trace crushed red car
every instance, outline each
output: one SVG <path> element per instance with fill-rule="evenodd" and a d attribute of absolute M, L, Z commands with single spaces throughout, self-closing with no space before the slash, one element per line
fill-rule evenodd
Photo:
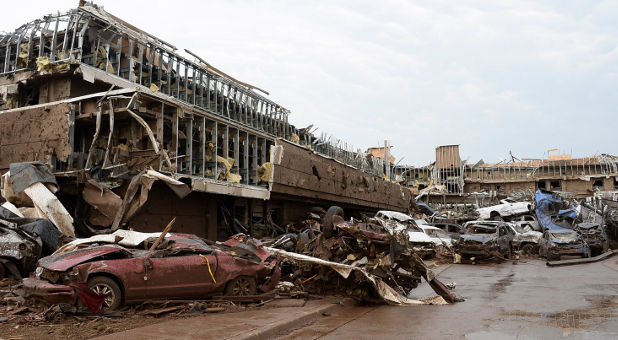
<path fill-rule="evenodd" d="M 274 289 L 281 276 L 276 258 L 263 248 L 259 241 L 248 236 L 239 234 L 222 243 L 205 240 L 193 235 L 173 233 L 167 235 L 159 249 L 151 251 L 134 248 L 128 248 L 115 244 L 91 244 L 84 248 L 50 256 L 40 259 L 34 276 L 23 280 L 25 292 L 30 296 L 41 299 L 51 304 L 69 303 L 74 304 L 79 298 L 84 302 L 82 287 L 86 284 L 95 295 L 104 295 L 103 310 L 113 310 L 123 304 L 155 298 L 203 298 L 221 294 L 237 296 L 254 295 L 259 291 L 266 292 Z M 142 243 L 146 247 L 151 238 Z"/>

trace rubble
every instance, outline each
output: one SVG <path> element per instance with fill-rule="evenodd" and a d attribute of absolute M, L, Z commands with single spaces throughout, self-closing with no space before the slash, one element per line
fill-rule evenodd
<path fill-rule="evenodd" d="M 58 189 L 57 183 L 55 178 L 49 171 L 47 166 L 39 162 L 30 162 L 28 163 L 12 163 L 9 171 L 2 176 L 2 196 L 9 202 L 18 208 L 23 207 L 34 207 L 38 217 L 51 221 L 64 235 L 71 237 L 75 237 L 75 232 L 73 224 L 73 218 L 54 194 Z"/>
<path fill-rule="evenodd" d="M 324 226 L 315 219 L 307 219 L 296 224 L 296 233 L 287 233 L 276 239 L 271 239 L 267 244 L 288 250 L 269 248 L 280 257 L 284 282 L 290 282 L 301 290 L 321 295 L 338 294 L 354 297 L 357 301 L 378 303 L 383 302 L 394 304 L 420 304 L 424 302 L 407 298 L 411 290 L 415 288 L 423 277 L 435 288 L 437 293 L 449 302 L 455 302 L 455 296 L 439 283 L 432 272 L 424 264 L 419 255 L 426 250 L 418 246 L 418 241 L 413 234 L 420 230 L 408 216 L 399 213 L 382 211 L 377 213 L 375 217 L 360 221 L 352 219 L 347 223 L 343 218 L 340 209 L 330 209 L 323 217 L 331 219 L 330 235 L 324 232 Z M 431 238 L 419 231 L 427 240 L 434 252 Z"/>
<path fill-rule="evenodd" d="M 459 157 L 457 146 L 439 147 L 435 164 L 391 176 L 396 167 L 386 145 L 379 157 L 341 146 L 339 141 L 313 135 L 311 126 L 299 130 L 287 121 L 290 111 L 258 94 L 263 90 L 232 78 L 188 51 L 196 60 L 184 58 L 174 46 L 128 24 L 91 3 L 82 3 L 78 8 L 21 26 L 13 33 L 0 36 L 0 111 L 0 153 L 2 207 L 0 213 L 0 278 L 3 289 L 1 323 L 21 314 L 24 322 L 37 323 L 73 316 L 123 316 L 132 313 L 157 317 L 187 313 L 214 313 L 228 310 L 232 302 L 262 306 L 282 296 L 302 299 L 343 294 L 363 303 L 384 303 L 396 305 L 445 304 L 460 301 L 452 291 L 456 284 L 443 285 L 423 260 L 457 263 L 489 258 L 499 261 L 516 258 L 515 252 L 546 257 L 550 263 L 564 255 L 591 256 L 591 250 L 609 256 L 610 243 L 618 238 L 618 204 L 615 196 L 603 199 L 596 191 L 592 201 L 579 201 L 539 189 L 532 203 L 526 190 L 505 197 L 496 186 L 481 187 L 481 173 L 493 179 L 502 168 L 506 182 L 506 164 L 468 166 Z M 132 231 L 162 226 L 148 215 L 165 209 L 168 215 L 191 204 L 200 215 L 185 219 L 183 233 L 170 232 L 176 216 L 161 233 Z M 408 297 L 424 278 L 439 296 L 420 299 Z M 530 175 L 552 164 L 529 164 L 509 179 Z M 413 191 L 417 200 L 443 195 L 444 203 L 432 206 L 414 200 Z M 476 204 L 445 201 L 467 192 Z M 316 205 L 294 224 L 288 221 L 309 205 Z M 341 206 L 323 207 L 334 202 L 355 212 L 346 220 Z M 584 177 L 599 177 L 598 169 L 584 171 Z M 609 166 L 617 163 L 616 157 L 602 156 Z M 397 184 L 414 182 L 414 191 Z M 172 192 L 154 193 L 157 185 Z M 144 212 L 155 196 L 157 205 Z M 469 194 L 470 184 L 479 190 Z M 162 200 L 173 196 L 172 204 Z M 199 191 L 201 200 L 192 201 Z"/>

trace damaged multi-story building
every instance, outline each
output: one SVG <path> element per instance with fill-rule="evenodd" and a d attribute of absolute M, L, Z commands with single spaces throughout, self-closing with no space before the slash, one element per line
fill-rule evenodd
<path fill-rule="evenodd" d="M 461 160 L 459 153 L 459 144 L 436 147 L 436 161 L 424 167 L 396 166 L 394 172 L 397 180 L 405 186 L 409 187 L 418 195 L 424 196 L 430 202 L 438 203 L 479 202 L 479 198 L 498 198 L 520 193 L 532 194 L 538 189 L 572 193 L 577 198 L 591 197 L 596 193 L 618 193 L 618 157 L 606 154 L 578 158 L 574 158 L 569 154 L 552 154 L 553 150 L 549 150 L 547 159 L 519 159 L 515 157 L 496 164 L 485 163 L 481 160 L 473 165 Z"/>
<path fill-rule="evenodd" d="M 339 147 L 335 141 L 315 137 L 308 128 L 300 129 L 289 123 L 290 111 L 265 97 L 267 93 L 224 73 L 189 51 L 182 53 L 173 45 L 133 26 L 91 3 L 83 3 L 68 12 L 50 15 L 23 25 L 10 34 L 0 35 L 0 173 L 7 172 L 11 163 L 39 161 L 46 164 L 59 182 L 58 197 L 75 218 L 77 228 L 81 225 L 91 228 L 117 228 L 122 225 L 143 231 L 160 231 L 172 217 L 177 217 L 175 230 L 216 239 L 243 228 L 269 224 L 282 225 L 304 214 L 309 207 L 339 205 L 352 214 L 381 209 L 407 211 L 412 200 L 410 191 L 384 179 L 383 159 Z M 166 180 L 156 181 L 160 173 Z"/>

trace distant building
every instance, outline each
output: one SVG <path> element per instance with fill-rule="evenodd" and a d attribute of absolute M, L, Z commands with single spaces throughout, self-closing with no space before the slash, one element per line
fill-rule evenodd
<path fill-rule="evenodd" d="M 468 164 L 460 159 L 458 144 L 436 147 L 436 161 L 424 167 L 396 166 L 394 170 L 395 177 L 399 183 L 413 189 L 412 191 L 429 195 L 439 195 L 444 200 L 448 195 L 454 201 L 461 196 L 469 196 L 474 193 L 484 193 L 493 196 L 503 197 L 515 193 L 525 192 L 534 193 L 538 188 L 555 191 L 571 192 L 577 197 L 591 197 L 595 191 L 618 191 L 618 157 L 606 154 L 577 158 L 573 158 L 568 154 L 550 154 L 553 150 L 549 150 L 547 159 L 530 159 L 518 160 L 513 157 L 511 161 L 491 164 L 480 161 L 474 164 Z"/>
<path fill-rule="evenodd" d="M 376 158 L 383 159 L 384 159 L 385 152 L 385 148 L 383 147 L 373 147 L 367 149 L 366 153 L 371 155 Z M 395 164 L 395 162 L 396 158 L 391 154 L 389 158 L 391 164 Z"/>

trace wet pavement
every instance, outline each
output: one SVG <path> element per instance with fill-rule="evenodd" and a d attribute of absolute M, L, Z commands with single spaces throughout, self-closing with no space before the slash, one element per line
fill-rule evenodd
<path fill-rule="evenodd" d="M 443 306 L 408 306 L 350 307 L 286 334 L 281 338 L 300 339 L 339 339 L 343 338 L 366 339 L 386 338 L 391 339 L 443 339 L 447 338 L 470 339 L 552 339 L 557 338 L 580 339 L 618 339 L 618 261 L 615 257 L 601 262 L 581 265 L 549 268 L 540 260 L 530 260 L 513 263 L 474 265 L 452 265 L 438 276 L 444 283 L 457 282 L 455 293 L 466 298 L 465 302 Z M 421 297 L 434 295 L 429 286 L 420 286 L 411 297 Z"/>

